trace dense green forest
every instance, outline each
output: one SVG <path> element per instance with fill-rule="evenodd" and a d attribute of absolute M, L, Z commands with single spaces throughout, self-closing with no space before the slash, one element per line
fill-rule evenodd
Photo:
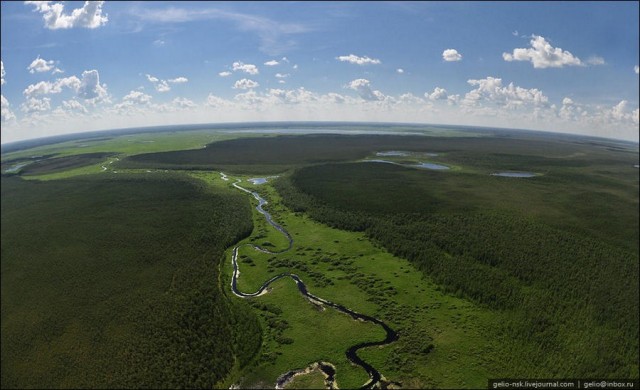
<path fill-rule="evenodd" d="M 632 180 L 605 180 L 595 174 L 569 175 L 566 171 L 527 180 L 486 176 L 464 173 L 422 171 L 388 164 L 350 163 L 320 165 L 300 169 L 289 178 L 282 178 L 275 184 L 288 207 L 297 212 L 305 212 L 319 221 L 341 229 L 363 231 L 395 255 L 406 258 L 450 293 L 469 298 L 490 308 L 510 313 L 500 331 L 504 336 L 504 358 L 511 358 L 509 371 L 500 374 L 541 377 L 638 377 L 638 225 L 637 172 L 629 169 Z M 528 350 L 509 350 L 511 339 L 523 341 Z"/>
<path fill-rule="evenodd" d="M 509 156 L 518 154 L 531 160 L 518 159 L 518 163 L 542 161 L 549 165 L 569 163 L 549 157 L 530 156 L 538 151 L 551 156 L 584 151 L 585 144 L 581 142 L 557 142 L 547 139 L 525 140 L 508 137 L 431 137 L 419 135 L 348 135 L 313 134 L 293 136 L 265 136 L 253 138 L 241 138 L 212 143 L 198 149 L 132 155 L 115 165 L 120 168 L 210 169 L 222 169 L 234 172 L 253 172 L 276 173 L 302 165 L 353 160 L 359 159 L 381 150 L 427 151 L 452 154 L 459 158 L 460 163 L 473 163 L 475 168 L 485 168 L 496 165 L 496 159 L 501 158 L 508 163 L 515 163 Z M 574 166 L 582 167 L 589 162 L 585 160 L 575 160 Z M 508 150 L 509 154 L 500 154 Z M 592 151 L 596 148 L 588 146 Z M 465 153 L 472 150 L 473 154 Z"/>
<path fill-rule="evenodd" d="M 212 190 L 195 180 L 172 174 L 158 176 L 139 174 L 135 175 L 84 176 L 80 178 L 43 182 L 23 180 L 17 177 L 2 177 L 2 296 L 1 388 L 52 387 L 91 388 L 211 388 L 222 381 L 236 363 L 242 367 L 250 362 L 261 344 L 261 328 L 256 316 L 247 304 L 229 299 L 219 283 L 219 263 L 226 248 L 252 231 L 250 206 L 243 196 L 227 190 Z"/>

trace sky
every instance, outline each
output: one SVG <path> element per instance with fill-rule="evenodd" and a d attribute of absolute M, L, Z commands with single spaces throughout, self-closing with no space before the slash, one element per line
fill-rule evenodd
<path fill-rule="evenodd" d="M 584 134 L 639 142 L 639 2 L 197 2 L 169 1 L 5 2 L 1 2 L 1 143 L 67 133 L 158 125 L 266 121 L 364 121 L 489 126 Z"/>

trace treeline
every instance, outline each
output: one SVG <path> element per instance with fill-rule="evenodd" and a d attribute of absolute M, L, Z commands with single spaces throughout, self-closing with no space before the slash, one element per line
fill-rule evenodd
<path fill-rule="evenodd" d="M 275 184 L 286 205 L 296 212 L 305 212 L 318 221 L 342 229 L 362 231 L 395 255 L 406 258 L 448 292 L 471 299 L 478 303 L 505 313 L 506 320 L 498 330 L 507 342 L 501 347 L 508 359 L 499 375 L 529 375 L 539 377 L 638 377 L 638 258 L 636 253 L 592 237 L 551 227 L 538 220 L 513 213 L 504 213 L 497 210 L 478 210 L 466 204 L 464 199 L 451 199 L 439 210 L 417 212 L 415 204 L 430 201 L 420 196 L 420 192 L 412 192 L 414 205 L 398 202 L 397 188 L 385 189 L 375 185 L 358 187 L 361 193 L 355 200 L 347 189 L 342 193 L 327 181 L 328 174 L 340 176 L 339 166 L 327 167 L 321 166 L 298 170 L 291 178 L 281 178 Z M 370 181 L 384 181 L 387 173 L 385 169 L 372 170 Z M 346 176 L 354 173 L 343 167 Z M 458 202 L 458 211 L 451 205 Z"/>
<path fill-rule="evenodd" d="M 25 181 L 18 178 L 2 178 L 2 388 L 49 387 L 94 388 L 212 388 L 220 385 L 235 364 L 245 366 L 251 362 L 261 345 L 261 324 L 247 303 L 229 299 L 219 281 L 219 267 L 224 249 L 251 233 L 252 228 L 251 209 L 244 196 L 225 190 L 211 190 L 201 182 L 178 175 L 103 175 L 45 182 Z"/>

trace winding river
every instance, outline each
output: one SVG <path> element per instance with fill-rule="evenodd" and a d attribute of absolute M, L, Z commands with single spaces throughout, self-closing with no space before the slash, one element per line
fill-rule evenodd
<path fill-rule="evenodd" d="M 363 348 L 386 345 L 398 340 L 398 334 L 384 322 L 376 318 L 356 312 L 341 305 L 319 297 L 309 292 L 306 286 L 297 274 L 289 273 L 281 273 L 265 281 L 257 291 L 250 293 L 241 292 L 237 287 L 237 279 L 240 273 L 237 259 L 239 248 L 247 246 L 264 253 L 275 254 L 283 253 L 291 249 L 293 245 L 293 238 L 285 229 L 274 221 L 272 217 L 263 207 L 268 202 L 256 192 L 243 188 L 238 184 L 242 180 L 238 180 L 233 183 L 234 187 L 253 196 L 259 203 L 256 208 L 265 218 L 268 223 L 283 234 L 288 240 L 288 246 L 284 250 L 274 252 L 254 244 L 247 243 L 234 247 L 232 255 L 233 273 L 231 284 L 232 291 L 237 297 L 248 298 L 259 296 L 267 292 L 268 286 L 277 280 L 288 277 L 294 280 L 300 293 L 312 303 L 331 307 L 338 311 L 349 315 L 354 319 L 373 323 L 382 327 L 386 333 L 385 340 L 359 343 L 348 348 L 346 354 L 349 361 L 363 368 L 369 376 L 369 381 L 364 384 L 362 388 L 369 389 L 381 384 L 382 374 L 371 365 L 357 355 L 357 351 Z M 291 377 L 290 372 L 282 375 L 276 384 L 276 388 L 282 388 L 286 379 Z M 223 180 L 228 177 L 220 173 Z"/>

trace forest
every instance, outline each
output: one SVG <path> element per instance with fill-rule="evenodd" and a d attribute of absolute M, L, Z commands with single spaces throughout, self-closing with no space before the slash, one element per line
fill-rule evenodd
<path fill-rule="evenodd" d="M 421 171 L 387 164 L 348 163 L 320 165 L 300 169 L 289 178 L 281 178 L 275 185 L 287 206 L 297 212 L 305 212 L 318 221 L 340 229 L 362 231 L 393 254 L 408 259 L 420 270 L 450 293 L 470 299 L 489 308 L 509 313 L 509 321 L 500 329 L 507 339 L 520 340 L 530 347 L 529 351 L 512 352 L 512 375 L 638 377 L 638 251 L 637 198 L 611 194 L 588 198 L 595 190 L 584 193 L 583 188 L 597 180 L 587 174 L 561 183 L 551 174 L 535 183 L 495 177 L 483 177 L 485 190 L 470 177 L 442 180 L 442 173 Z M 554 196 L 537 209 L 541 190 L 548 186 L 544 181 L 555 182 Z M 493 186 L 510 187 L 508 192 L 493 195 Z M 606 230 L 608 237 L 593 232 L 602 226 L 619 227 Z M 615 204 L 617 213 L 610 214 L 606 204 Z M 579 209 L 567 206 L 574 202 L 583 202 Z M 580 208 L 592 210 L 590 215 L 582 214 Z M 566 220 L 579 221 L 567 228 Z M 601 182 L 598 189 L 606 190 Z"/>
<path fill-rule="evenodd" d="M 220 383 L 233 368 L 248 365 L 260 346 L 262 332 L 257 317 L 244 302 L 231 301 L 218 283 L 219 265 L 225 248 L 252 232 L 251 213 L 245 198 L 233 192 L 206 188 L 201 182 L 174 174 L 162 177 L 138 174 L 134 175 L 90 176 L 45 182 L 27 181 L 17 177 L 2 177 L 2 388 L 53 387 L 80 388 L 211 388 Z"/>

